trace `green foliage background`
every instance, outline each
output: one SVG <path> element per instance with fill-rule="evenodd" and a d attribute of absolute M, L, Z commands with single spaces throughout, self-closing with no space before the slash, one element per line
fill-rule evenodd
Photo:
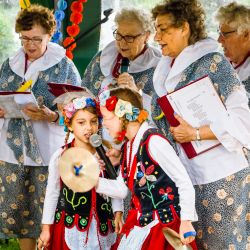
<path fill-rule="evenodd" d="M 20 44 L 14 31 L 13 26 L 14 28 L 15 18 L 16 14 L 19 8 L 17 4 L 10 5 L 6 5 L 5 3 L 0 1 L 0 64 L 9 56 L 15 51 L 16 51 Z"/>

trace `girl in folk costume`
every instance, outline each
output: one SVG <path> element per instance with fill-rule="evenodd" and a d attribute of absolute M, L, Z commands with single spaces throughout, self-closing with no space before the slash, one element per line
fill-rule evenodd
<path fill-rule="evenodd" d="M 126 235 L 122 239 L 118 249 L 164 249 L 172 250 L 173 248 L 166 240 L 162 232 L 163 227 L 168 227 L 179 233 L 182 241 L 185 244 L 191 243 L 192 249 L 197 249 L 194 240 L 195 233 L 191 221 L 197 220 L 195 209 L 194 189 L 185 169 L 167 140 L 155 129 L 149 126 L 146 120 L 148 115 L 146 111 L 143 109 L 141 97 L 138 93 L 130 89 L 122 87 L 105 91 L 100 94 L 100 109 L 103 116 L 103 124 L 108 130 L 114 141 L 122 141 L 126 138 L 125 142 L 122 149 L 121 164 L 121 171 L 118 180 L 123 180 L 132 193 L 132 208 L 129 212 L 123 231 Z M 105 187 L 100 181 L 98 187 L 101 190 L 107 188 L 107 182 Z M 116 189 L 110 190 L 109 194 L 111 197 L 116 194 Z M 192 236 L 184 238 L 185 233 Z"/>
<path fill-rule="evenodd" d="M 64 183 L 59 173 L 58 163 L 63 154 L 67 152 L 66 149 L 74 147 L 83 148 L 94 155 L 96 151 L 89 143 L 89 139 L 91 135 L 98 132 L 99 126 L 99 110 L 96 101 L 87 93 L 80 98 L 76 98 L 63 107 L 63 111 L 64 121 L 68 131 L 66 138 L 66 145 L 55 152 L 51 159 L 49 166 L 49 174 L 43 213 L 42 224 L 42 231 L 38 243 L 38 250 L 44 247 L 55 250 L 82 249 L 110 249 L 116 240 L 116 235 L 113 228 L 113 212 L 117 213 L 115 221 L 117 232 L 121 226 L 121 222 L 122 212 L 117 212 L 123 210 L 122 200 L 116 199 L 112 199 L 112 206 L 109 198 L 103 196 L 98 190 L 94 188 L 87 192 L 74 192 Z M 74 137 L 73 141 L 67 144 L 68 136 L 71 131 Z M 119 193 L 125 197 L 127 192 L 126 187 Z M 101 171 L 102 176 L 105 171 Z"/>

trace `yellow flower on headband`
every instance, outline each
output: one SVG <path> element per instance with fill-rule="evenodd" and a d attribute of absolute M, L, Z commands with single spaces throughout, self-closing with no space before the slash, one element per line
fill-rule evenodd
<path fill-rule="evenodd" d="M 130 102 L 124 101 L 120 99 L 117 102 L 115 109 L 115 115 L 119 117 L 123 117 L 126 113 L 130 114 L 134 113 L 132 111 L 132 106 Z"/>
<path fill-rule="evenodd" d="M 30 7 L 30 5 L 31 5 L 29 0 L 19 0 L 19 4 L 22 9 L 26 9 Z"/>

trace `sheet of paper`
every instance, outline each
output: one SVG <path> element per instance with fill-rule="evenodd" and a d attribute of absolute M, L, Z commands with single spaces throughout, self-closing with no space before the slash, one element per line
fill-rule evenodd
<path fill-rule="evenodd" d="M 1 91 L 0 93 L 0 109 L 1 107 L 4 111 L 5 109 L 5 118 L 23 118 L 28 119 L 28 118 L 21 110 L 24 105 L 30 103 L 37 105 L 36 100 L 32 93 L 25 94 L 21 93 L 18 93 L 6 95 L 7 94 L 1 95 Z"/>
<path fill-rule="evenodd" d="M 208 125 L 212 123 L 218 119 L 222 119 L 227 117 L 227 113 L 225 107 L 222 102 L 217 93 L 209 77 L 205 77 L 185 87 L 167 95 L 168 100 L 176 113 L 178 114 L 191 125 L 194 127 L 199 127 L 203 125 Z M 198 154 L 206 150 L 219 144 L 219 140 L 204 140 L 200 141 L 193 141 L 192 144 L 195 150 Z"/>

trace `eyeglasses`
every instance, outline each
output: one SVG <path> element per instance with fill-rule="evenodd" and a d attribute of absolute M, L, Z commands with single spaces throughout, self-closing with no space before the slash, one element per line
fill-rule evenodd
<path fill-rule="evenodd" d="M 27 44 L 27 43 L 31 42 L 31 44 L 38 45 L 40 45 L 43 40 L 42 38 L 34 38 L 22 37 L 23 36 L 19 37 L 19 38 L 23 44 Z"/>
<path fill-rule="evenodd" d="M 144 34 L 144 33 L 139 34 L 134 36 L 129 36 L 131 35 L 124 36 L 118 33 L 116 29 L 113 33 L 113 35 L 116 41 L 121 41 L 123 39 L 128 43 L 133 43 L 137 37 L 138 37 Z"/>
<path fill-rule="evenodd" d="M 219 35 L 223 37 L 223 38 L 227 38 L 229 34 L 231 34 L 237 32 L 237 30 L 230 31 L 226 32 L 222 32 L 219 28 L 217 31 Z"/>

